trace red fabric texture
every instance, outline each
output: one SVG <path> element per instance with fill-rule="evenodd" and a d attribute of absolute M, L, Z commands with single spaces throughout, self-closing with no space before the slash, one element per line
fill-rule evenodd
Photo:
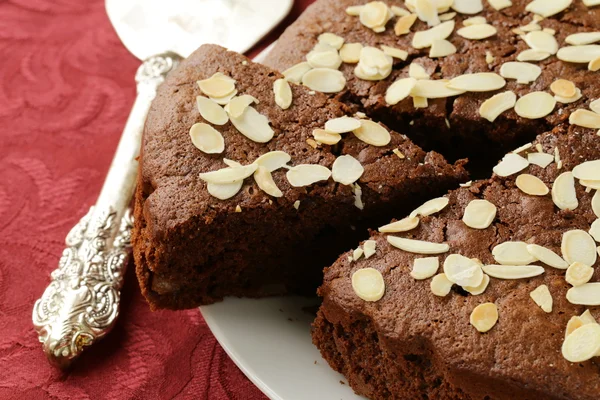
<path fill-rule="evenodd" d="M 113 332 L 85 354 L 70 371 L 62 372 L 48 365 L 31 322 L 32 306 L 47 285 L 64 247 L 64 236 L 94 202 L 98 194 L 135 95 L 134 75 L 139 63 L 121 44 L 105 13 L 103 0 L 0 0 L 0 371 L 0 399 L 261 399 L 265 398 L 230 360 L 209 330 L 197 309 L 180 312 L 151 312 L 141 295 L 130 264 L 123 293 L 121 316 Z M 250 53 L 255 55 L 279 34 L 313 0 L 296 0 L 292 16 Z"/>

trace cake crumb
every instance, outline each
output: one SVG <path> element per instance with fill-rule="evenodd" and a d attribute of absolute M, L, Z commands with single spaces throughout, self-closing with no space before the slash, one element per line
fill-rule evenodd
<path fill-rule="evenodd" d="M 405 159 L 405 155 L 397 148 L 395 148 L 394 150 L 393 148 L 393 153 L 399 157 L 401 159 Z"/>
<path fill-rule="evenodd" d="M 306 139 L 307 144 L 312 147 L 316 149 L 318 147 L 318 143 L 313 139 L 311 138 L 307 138 L 309 139 Z"/>
<path fill-rule="evenodd" d="M 468 181 L 464 183 L 460 183 L 459 186 L 464 188 L 469 187 L 471 187 L 472 183 L 472 180 Z"/>

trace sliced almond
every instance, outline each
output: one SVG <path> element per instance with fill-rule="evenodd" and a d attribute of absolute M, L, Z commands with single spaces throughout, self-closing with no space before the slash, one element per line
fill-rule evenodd
<path fill-rule="evenodd" d="M 235 89 L 235 80 L 219 72 L 217 72 L 209 78 L 203 80 L 197 81 L 197 83 L 202 92 L 208 96 L 213 97 L 223 97 L 228 95 L 232 93 Z"/>
<path fill-rule="evenodd" d="M 594 269 L 591 267 L 580 262 L 573 262 L 569 267 L 566 272 L 565 280 L 573 286 L 580 286 L 584 284 L 589 282 L 592 277 L 594 273 Z"/>
<path fill-rule="evenodd" d="M 379 232 L 386 233 L 393 233 L 404 232 L 409 231 L 417 227 L 419 223 L 419 217 L 407 217 L 403 219 L 383 226 L 379 227 Z"/>
<path fill-rule="evenodd" d="M 230 120 L 237 130 L 245 136 L 255 142 L 260 143 L 265 143 L 271 140 L 274 135 L 274 131 L 269 124 L 269 121 L 267 117 L 261 114 L 251 106 L 247 106 L 240 117 L 236 117 L 230 116 Z"/>
<path fill-rule="evenodd" d="M 479 40 L 488 38 L 497 34 L 497 30 L 493 25 L 487 24 L 480 24 L 468 26 L 462 28 L 457 31 L 458 35 L 464 38 L 472 40 Z"/>
<path fill-rule="evenodd" d="M 428 216 L 441 211 L 449 204 L 449 199 L 446 197 L 435 198 L 427 201 L 417 208 L 410 213 L 410 217 L 424 216 Z"/>
<path fill-rule="evenodd" d="M 370 120 L 360 120 L 361 126 L 353 131 L 354 135 L 360 140 L 368 144 L 375 146 L 386 146 L 391 140 L 391 136 L 388 130 L 379 124 Z"/>
<path fill-rule="evenodd" d="M 567 262 L 561 257 L 550 249 L 534 244 L 527 244 L 527 250 L 533 257 L 547 265 L 554 268 L 561 269 L 566 269 L 569 267 L 569 263 Z"/>
<path fill-rule="evenodd" d="M 512 280 L 529 278 L 540 275 L 544 273 L 544 268 L 539 266 L 531 265 L 522 265 L 518 266 L 512 265 L 487 265 L 483 267 L 483 271 L 490 276 L 499 279 Z"/>
<path fill-rule="evenodd" d="M 374 47 L 368 46 L 362 48 L 359 62 L 354 71 L 356 76 L 364 80 L 378 80 L 385 79 L 391 73 L 393 64 L 393 59 L 383 51 Z"/>
<path fill-rule="evenodd" d="M 337 70 L 340 66 L 342 62 L 341 58 L 337 51 L 312 51 L 307 54 L 306 58 L 309 64 L 313 68 L 325 68 Z"/>
<path fill-rule="evenodd" d="M 399 18 L 394 27 L 394 31 L 397 36 L 408 34 L 410 31 L 410 29 L 416 20 L 418 16 L 415 14 L 408 14 Z"/>
<path fill-rule="evenodd" d="M 481 116 L 491 122 L 493 122 L 499 115 L 508 110 L 514 107 L 516 100 L 516 96 L 514 92 L 510 91 L 506 91 L 495 95 L 483 102 L 479 109 L 479 112 Z"/>
<path fill-rule="evenodd" d="M 430 79 L 430 76 L 424 68 L 420 65 L 414 62 L 412 62 L 409 67 L 409 77 L 419 80 L 423 79 L 425 80 Z"/>
<path fill-rule="evenodd" d="M 516 186 L 522 191 L 527 194 L 535 196 L 544 196 L 548 194 L 549 190 L 545 183 L 540 179 L 533 175 L 527 174 L 520 174 L 516 179 Z"/>
<path fill-rule="evenodd" d="M 312 68 L 308 62 L 302 62 L 289 68 L 283 72 L 285 79 L 291 82 L 298 84 L 302 82 L 302 79 L 305 74 L 312 69 Z"/>
<path fill-rule="evenodd" d="M 453 31 L 455 26 L 455 22 L 451 20 L 452 21 L 447 21 L 427 30 L 415 32 L 412 42 L 412 47 L 416 49 L 426 48 L 431 46 L 434 40 L 446 39 L 450 36 Z"/>
<path fill-rule="evenodd" d="M 360 14 L 360 12 L 363 6 L 350 6 L 345 9 L 346 13 L 351 16 L 359 16 Z"/>
<path fill-rule="evenodd" d="M 463 19 L 463 24 L 464 26 L 468 26 L 487 23 L 487 21 L 485 17 L 481 16 L 474 16 L 476 17 L 471 17 L 464 20 Z"/>
<path fill-rule="evenodd" d="M 388 46 L 382 45 L 381 44 L 381 48 L 383 52 L 391 57 L 403 60 L 406 60 L 408 56 L 408 52 L 404 50 Z"/>
<path fill-rule="evenodd" d="M 452 9 L 458 12 L 458 13 L 470 15 L 480 13 L 483 9 L 482 0 L 454 0 L 452 4 Z"/>
<path fill-rule="evenodd" d="M 449 294 L 454 283 L 447 279 L 446 275 L 443 273 L 434 276 L 430 283 L 430 288 L 433 294 L 437 296 L 444 297 Z"/>
<path fill-rule="evenodd" d="M 594 43 L 600 41 L 600 32 L 580 32 L 574 34 L 568 35 L 565 39 L 565 43 L 572 45 L 585 45 Z"/>
<path fill-rule="evenodd" d="M 476 287 L 480 285 L 484 279 L 484 275 L 480 264 L 470 259 L 459 254 L 450 254 L 445 259 L 443 267 L 444 272 L 448 280 L 461 286 Z"/>
<path fill-rule="evenodd" d="M 413 78 L 410 77 L 397 80 L 393 84 L 389 86 L 386 92 L 385 99 L 386 103 L 390 105 L 395 105 L 409 96 L 411 91 L 414 87 L 417 81 Z"/>
<path fill-rule="evenodd" d="M 561 247 L 561 251 L 564 259 L 570 264 L 578 262 L 591 267 L 595 264 L 597 257 L 595 240 L 586 232 L 583 230 L 577 229 L 565 232 L 562 237 Z"/>
<path fill-rule="evenodd" d="M 357 261 L 358 260 L 363 256 L 364 252 L 364 251 L 360 246 L 353 251 L 353 255 L 352 257 L 353 261 Z"/>
<path fill-rule="evenodd" d="M 427 108 L 428 106 L 428 102 L 427 98 L 423 97 L 415 96 L 413 98 L 413 106 L 415 109 L 422 108 Z"/>
<path fill-rule="evenodd" d="M 230 167 L 221 169 L 214 171 L 199 174 L 199 178 L 203 180 L 208 183 L 223 184 L 228 184 L 238 182 L 248 177 L 254 173 L 258 167 L 258 166 L 254 164 L 249 164 L 251 165 L 236 167 Z"/>
<path fill-rule="evenodd" d="M 410 11 L 400 7 L 392 5 L 390 8 L 393 14 L 396 16 L 400 17 L 405 16 L 410 14 Z"/>
<path fill-rule="evenodd" d="M 526 94 L 517 101 L 514 108 L 516 113 L 523 118 L 532 119 L 537 119 L 542 118 L 550 114 L 554 109 L 557 101 L 547 92 L 538 91 Z"/>
<path fill-rule="evenodd" d="M 517 154 L 511 153 L 507 153 L 503 158 L 493 169 L 493 172 L 497 175 L 502 177 L 506 177 L 514 174 L 519 172 L 529 166 L 528 160 L 521 156 Z"/>
<path fill-rule="evenodd" d="M 547 285 L 540 285 L 530 293 L 530 296 L 533 300 L 544 312 L 548 313 L 552 312 L 553 301 L 552 296 L 549 290 Z"/>
<path fill-rule="evenodd" d="M 589 104 L 589 108 L 594 112 L 598 114 L 600 114 L 600 99 L 596 99 Z"/>
<path fill-rule="evenodd" d="M 557 79 L 550 85 L 550 89 L 557 95 L 562 97 L 569 98 L 575 96 L 576 92 L 576 87 L 574 83 L 568 80 L 564 79 Z"/>
<path fill-rule="evenodd" d="M 312 133 L 316 141 L 323 144 L 332 145 L 336 144 L 342 139 L 341 135 L 337 133 L 329 132 L 323 129 L 315 129 Z"/>
<path fill-rule="evenodd" d="M 279 189 L 273 179 L 271 172 L 265 167 L 260 166 L 254 173 L 254 177 L 255 181 L 261 190 L 273 197 L 282 197 L 283 195 L 282 191 Z"/>
<path fill-rule="evenodd" d="M 235 182 L 226 184 L 222 184 L 208 183 L 207 186 L 207 190 L 209 194 L 221 200 L 226 200 L 236 195 L 240 190 L 243 184 L 243 180 Z"/>
<path fill-rule="evenodd" d="M 578 201 L 575 188 L 575 181 L 572 172 L 564 172 L 556 178 L 552 186 L 552 198 L 555 205 L 562 210 L 575 210 L 578 206 Z"/>
<path fill-rule="evenodd" d="M 439 257 L 427 257 L 425 258 L 416 258 L 413 263 L 413 267 L 410 273 L 411 277 L 417 280 L 422 280 L 427 279 L 435 275 L 439 267 Z"/>
<path fill-rule="evenodd" d="M 595 6 L 600 5 L 600 0 L 583 0 L 583 4 L 587 6 L 587 7 L 591 7 Z"/>
<path fill-rule="evenodd" d="M 444 39 L 440 39 L 438 40 L 434 40 L 430 49 L 429 56 L 431 58 L 436 58 L 445 57 L 456 53 L 457 51 L 456 47 L 450 42 Z"/>
<path fill-rule="evenodd" d="M 551 56 L 551 53 L 536 50 L 532 49 L 526 49 L 517 55 L 517 60 L 522 62 L 531 61 L 541 61 Z"/>
<path fill-rule="evenodd" d="M 589 189 L 600 190 L 600 181 L 584 180 L 580 180 L 579 183 L 587 189 Z"/>
<path fill-rule="evenodd" d="M 541 26 L 536 22 L 535 21 L 531 21 L 530 23 L 524 26 L 520 26 L 522 27 L 518 28 L 524 32 L 538 31 L 542 30 Z"/>
<path fill-rule="evenodd" d="M 467 286 L 463 286 L 463 289 L 468 292 L 472 295 L 479 295 L 485 292 L 489 284 L 490 280 L 489 276 L 485 274 L 483 274 L 483 279 L 481 283 L 477 286 L 475 287 Z"/>
<path fill-rule="evenodd" d="M 341 91 L 345 88 L 346 80 L 342 72 L 336 70 L 325 68 L 315 68 L 305 73 L 302 78 L 302 83 L 309 88 L 313 90 L 325 93 L 336 93 Z"/>
<path fill-rule="evenodd" d="M 226 124 L 229 120 L 228 116 L 224 109 L 219 105 L 213 101 L 208 98 L 201 96 L 197 96 L 196 99 L 198 109 L 201 116 L 207 121 L 215 125 L 222 125 Z"/>
<path fill-rule="evenodd" d="M 574 167 L 572 172 L 574 177 L 578 179 L 589 180 L 600 180 L 600 159 L 598 160 L 586 161 Z"/>
<path fill-rule="evenodd" d="M 597 322 L 593 316 L 592 315 L 588 308 L 580 317 L 581 321 L 582 319 L 583 324 L 596 324 Z"/>
<path fill-rule="evenodd" d="M 492 255 L 497 262 L 503 265 L 526 265 L 538 260 L 528 251 L 527 243 L 520 241 L 507 241 L 495 246 L 492 250 Z"/>
<path fill-rule="evenodd" d="M 554 156 L 550 154 L 538 152 L 539 153 L 531 153 L 527 154 L 529 163 L 532 164 L 536 165 L 542 168 L 546 168 L 548 165 L 554 161 Z"/>
<path fill-rule="evenodd" d="M 563 104 L 569 104 L 577 101 L 582 98 L 582 93 L 580 89 L 576 87 L 575 91 L 575 95 L 571 97 L 565 97 L 557 95 L 554 96 L 555 100 Z"/>
<path fill-rule="evenodd" d="M 447 12 L 449 13 L 440 14 L 439 17 L 440 21 L 447 21 L 451 20 L 455 18 L 457 13 L 455 12 Z"/>
<path fill-rule="evenodd" d="M 380 1 L 373 1 L 364 5 L 360 10 L 359 18 L 361 23 L 365 26 L 374 30 L 380 27 L 384 27 L 388 20 L 391 18 L 392 14 L 388 6 L 384 2 Z"/>
<path fill-rule="evenodd" d="M 525 10 L 540 15 L 545 18 L 552 16 L 561 12 L 568 8 L 571 4 L 573 0 L 554 0 L 550 1 L 546 0 L 535 0 L 526 5 Z"/>
<path fill-rule="evenodd" d="M 498 11 L 511 6 L 512 4 L 513 3 L 509 0 L 488 0 L 488 2 L 492 8 L 493 8 Z"/>
<path fill-rule="evenodd" d="M 345 185 L 349 185 L 357 181 L 361 177 L 364 172 L 364 167 L 360 163 L 360 162 L 350 155 L 342 155 L 337 158 L 334 162 L 332 166 L 332 177 L 334 181 Z"/>
<path fill-rule="evenodd" d="M 572 333 L 576 330 L 584 325 L 585 325 L 582 319 L 578 316 L 574 316 L 568 321 L 565 333 L 565 339 Z"/>
<path fill-rule="evenodd" d="M 195 147 L 207 154 L 221 154 L 224 150 L 224 139 L 221 133 L 206 123 L 196 123 L 191 127 L 189 132 L 191 140 Z"/>
<path fill-rule="evenodd" d="M 589 71 L 595 72 L 600 70 L 600 54 L 599 56 L 589 61 L 588 68 Z"/>
<path fill-rule="evenodd" d="M 508 79 L 516 79 L 518 84 L 525 84 L 533 82 L 539 77 L 542 71 L 540 67 L 534 64 L 522 62 L 506 62 L 501 66 L 500 73 L 501 76 Z"/>
<path fill-rule="evenodd" d="M 341 37 L 332 33 L 324 33 L 320 35 L 319 34 L 318 41 L 320 43 L 324 43 L 336 49 L 336 50 L 340 50 L 344 43 L 344 39 Z"/>
<path fill-rule="evenodd" d="M 591 202 L 591 206 L 594 213 L 599 219 L 600 217 L 600 189 L 598 189 L 594 195 Z"/>
<path fill-rule="evenodd" d="M 449 245 L 445 243 L 437 243 L 425 241 L 403 238 L 398 237 L 394 236 L 387 236 L 387 241 L 395 247 L 407 252 L 419 254 L 439 254 L 447 252 L 449 249 Z"/>
<path fill-rule="evenodd" d="M 474 92 L 481 92 L 497 90 L 505 86 L 506 82 L 499 74 L 486 72 L 484 73 L 474 73 L 461 75 L 450 80 L 447 86 L 453 89 Z"/>
<path fill-rule="evenodd" d="M 235 89 L 235 90 L 228 95 L 227 95 L 223 97 L 215 97 L 209 96 L 209 99 L 216 103 L 220 105 L 226 106 L 238 93 L 237 89 Z"/>
<path fill-rule="evenodd" d="M 496 215 L 497 209 L 495 205 L 486 200 L 481 200 L 477 199 L 470 202 L 465 209 L 462 221 L 468 226 L 475 229 L 485 229 L 491 225 Z M 468 285 L 472 287 L 477 285 Z"/>
<path fill-rule="evenodd" d="M 274 82 L 273 89 L 275 98 L 275 102 L 278 106 L 284 110 L 288 109 L 292 102 L 292 93 L 291 88 L 289 84 L 286 80 L 282 79 L 278 79 Z"/>
<path fill-rule="evenodd" d="M 540 52 L 546 52 L 552 54 L 556 54 L 559 48 L 558 43 L 555 37 L 547 32 L 541 31 L 533 31 L 527 33 L 524 37 L 525 42 L 533 49 Z"/>
<path fill-rule="evenodd" d="M 253 103 L 260 103 L 257 99 L 250 95 L 240 95 L 242 96 L 233 97 L 224 108 L 225 110 L 231 117 L 238 118 L 244 113 L 245 109 Z"/>
<path fill-rule="evenodd" d="M 301 187 L 308 186 L 320 181 L 327 181 L 331 176 L 331 171 L 327 168 L 323 166 L 315 164 L 301 164 L 290 168 L 287 172 L 286 176 L 290 184 L 294 187 Z"/>
<path fill-rule="evenodd" d="M 372 302 L 380 300 L 383 296 L 385 292 L 385 283 L 382 274 L 377 270 L 373 268 L 364 268 L 356 271 L 352 274 L 351 283 L 352 281 L 352 288 L 357 296 L 366 301 Z"/>
<path fill-rule="evenodd" d="M 325 130 L 329 132 L 337 133 L 341 134 L 342 133 L 350 132 L 357 129 L 361 127 L 361 120 L 346 116 L 341 117 L 329 120 L 325 124 Z"/>
<path fill-rule="evenodd" d="M 364 253 L 365 258 L 367 259 L 374 255 L 376 253 L 376 249 L 377 243 L 375 240 L 366 240 L 363 245 Z"/>
<path fill-rule="evenodd" d="M 600 129 L 600 115 L 592 111 L 582 109 L 578 109 L 571 113 L 569 119 L 569 123 L 573 125 L 581 126 L 587 128 L 596 129 Z"/>
<path fill-rule="evenodd" d="M 560 48 L 557 53 L 558 58 L 563 61 L 575 63 L 588 63 L 596 58 L 600 57 L 600 45 L 594 44 L 589 45 L 573 46 L 568 46 Z"/>
<path fill-rule="evenodd" d="M 584 305 L 591 306 L 600 306 L 600 282 L 595 282 L 591 283 L 586 283 L 582 285 L 570 288 L 567 292 L 566 296 L 568 301 L 572 304 Z"/>
<path fill-rule="evenodd" d="M 578 363 L 586 361 L 596 356 L 600 353 L 600 324 L 587 324 L 582 326 L 566 337 L 561 349 L 563 357 L 568 361 L 575 363 Z"/>
<path fill-rule="evenodd" d="M 440 22 L 440 18 L 439 20 L 437 9 L 433 3 L 428 0 L 414 0 L 415 11 L 420 20 L 427 23 L 430 26 L 437 26 Z"/>
<path fill-rule="evenodd" d="M 477 306 L 472 312 L 470 316 L 470 322 L 479 332 L 484 333 L 489 331 L 494 327 L 498 320 L 498 313 L 497 306 L 493 303 L 485 303 Z"/>
<path fill-rule="evenodd" d="M 457 96 L 461 94 L 465 93 L 465 90 L 453 89 L 447 86 L 448 81 L 440 80 L 417 80 L 416 84 L 411 91 L 411 95 L 417 97 L 424 97 L 429 99 L 442 98 Z"/>
<path fill-rule="evenodd" d="M 291 161 L 291 157 L 288 153 L 281 151 L 272 151 L 264 154 L 257 158 L 253 163 L 260 167 L 265 167 L 270 173 L 280 168 L 284 167 L 287 163 Z"/>
<path fill-rule="evenodd" d="M 358 63 L 360 58 L 360 54 L 363 47 L 362 43 L 348 43 L 343 45 L 339 52 L 341 59 L 344 63 Z"/>

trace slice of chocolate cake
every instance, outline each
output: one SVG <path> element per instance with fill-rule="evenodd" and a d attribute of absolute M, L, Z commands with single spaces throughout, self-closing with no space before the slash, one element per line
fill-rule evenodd
<path fill-rule="evenodd" d="M 134 254 L 141 288 L 152 308 L 188 308 L 220 300 L 224 296 L 258 296 L 295 291 L 313 292 L 322 279 L 322 270 L 352 243 L 367 235 L 366 228 L 387 220 L 390 215 L 410 209 L 427 198 L 439 195 L 467 178 L 461 162 L 450 165 L 437 153 L 423 151 L 404 136 L 359 115 L 352 115 L 348 107 L 308 88 L 287 83 L 279 73 L 219 47 L 206 45 L 194 53 L 171 74 L 160 88 L 145 125 L 135 203 Z M 314 78 L 335 84 L 335 79 L 317 74 Z"/>
<path fill-rule="evenodd" d="M 426 203 L 405 218 L 384 226 L 360 247 L 366 254 L 357 260 L 353 251 L 343 254 L 325 273 L 324 283 L 319 290 L 323 302 L 313 327 L 313 340 L 331 366 L 345 375 L 356 392 L 373 399 L 536 399 L 595 400 L 600 392 L 600 319 L 600 138 L 595 130 L 564 124 L 547 133 L 540 135 L 535 142 L 507 155 L 494 169 L 496 173 L 491 179 L 478 181 Z"/>

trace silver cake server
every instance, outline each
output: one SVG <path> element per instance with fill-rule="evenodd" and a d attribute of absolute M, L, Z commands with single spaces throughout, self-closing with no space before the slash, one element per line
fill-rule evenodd
<path fill-rule="evenodd" d="M 106 9 L 110 20 L 126 48 L 143 62 L 136 73 L 137 95 L 107 176 L 96 203 L 66 236 L 66 247 L 58 263 L 58 268 L 51 273 L 51 282 L 34 306 L 32 319 L 44 351 L 51 363 L 65 368 L 88 347 L 107 334 L 113 326 L 119 313 L 120 293 L 130 251 L 130 232 L 133 222 L 129 207 L 134 190 L 138 156 L 144 122 L 157 89 L 167 75 L 182 60 L 203 43 L 215 43 L 239 52 L 245 52 L 281 21 L 291 9 L 292 0 L 106 0 Z"/>

